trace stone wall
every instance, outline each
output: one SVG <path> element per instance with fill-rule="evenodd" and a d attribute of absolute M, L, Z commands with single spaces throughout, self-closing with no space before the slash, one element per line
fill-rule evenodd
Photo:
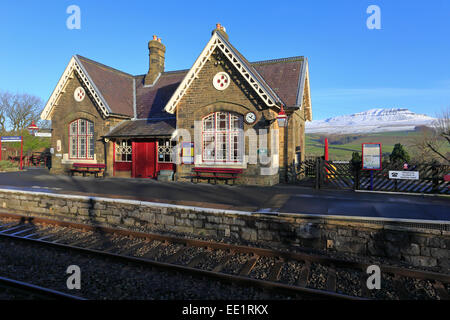
<path fill-rule="evenodd" d="M 295 215 L 268 216 L 247 212 L 193 207 L 127 200 L 41 193 L 11 190 L 0 190 L 0 207 L 3 212 L 14 213 L 84 223 L 92 223 L 115 227 L 124 227 L 153 232 L 173 232 L 177 234 L 188 234 L 218 239 L 234 240 L 244 243 L 257 243 L 279 248 L 287 248 L 300 247 L 318 250 L 353 254 L 364 256 L 376 256 L 396 262 L 404 261 L 418 267 L 431 267 L 446 272 L 450 272 L 450 231 L 425 229 L 414 227 L 384 225 L 358 221 L 345 221 L 332 218 L 328 219 Z"/>

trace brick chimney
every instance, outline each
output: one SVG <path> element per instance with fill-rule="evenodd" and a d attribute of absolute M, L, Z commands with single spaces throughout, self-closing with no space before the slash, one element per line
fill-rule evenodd
<path fill-rule="evenodd" d="M 213 35 L 215 31 L 216 32 L 220 33 L 227 41 L 229 40 L 228 33 L 227 35 L 226 30 L 224 26 L 222 26 L 219 22 L 218 24 L 217 22 L 216 27 L 212 32 L 212 36 Z"/>
<path fill-rule="evenodd" d="M 165 50 L 166 50 L 165 46 L 161 43 L 161 39 L 154 35 L 153 40 L 149 41 L 148 45 L 149 51 L 149 69 L 144 82 L 145 85 L 153 85 L 160 74 L 164 72 L 165 56 Z"/>

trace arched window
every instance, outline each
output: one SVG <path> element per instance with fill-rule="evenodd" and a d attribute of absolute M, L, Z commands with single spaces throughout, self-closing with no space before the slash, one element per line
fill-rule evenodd
<path fill-rule="evenodd" d="M 202 153 L 203 162 L 236 163 L 242 162 L 243 146 L 243 122 L 242 116 L 234 113 L 222 112 L 217 112 L 204 117 L 202 123 L 202 142 L 203 146 Z"/>
<path fill-rule="evenodd" d="M 85 119 L 79 119 L 70 123 L 69 130 L 69 149 L 71 159 L 94 159 L 94 149 L 95 145 L 94 140 L 94 123 Z"/>

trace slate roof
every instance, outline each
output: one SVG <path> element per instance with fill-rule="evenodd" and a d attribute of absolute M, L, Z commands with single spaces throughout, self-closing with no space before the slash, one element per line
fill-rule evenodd
<path fill-rule="evenodd" d="M 266 82 L 279 97 L 285 105 L 289 107 L 297 105 L 297 96 L 301 78 L 301 72 L 304 61 L 304 57 L 296 57 L 255 62 L 251 63 L 252 65 L 266 81 Z"/>
<path fill-rule="evenodd" d="M 84 57 L 77 55 L 77 57 L 96 86 L 107 102 L 112 113 L 126 116 L 133 120 L 125 121 L 105 136 L 112 137 L 153 136 L 171 135 L 176 127 L 175 117 L 164 110 L 164 108 L 189 70 L 181 70 L 162 73 L 153 86 L 144 86 L 145 75 L 134 76 L 107 66 Z M 298 95 L 301 88 L 302 70 L 305 58 L 300 56 L 280 59 L 253 62 L 249 62 L 230 44 L 232 48 L 258 79 L 262 83 L 268 87 L 273 95 L 282 102 L 286 107 L 298 106 Z"/>
<path fill-rule="evenodd" d="M 180 70 L 182 71 L 166 72 L 162 73 L 156 83 L 152 86 L 145 87 L 144 84 L 145 75 L 136 76 L 136 114 L 137 118 L 167 117 L 169 114 L 163 109 L 181 82 L 188 71 L 189 70 Z"/>
<path fill-rule="evenodd" d="M 280 98 L 268 84 L 258 71 L 235 47 L 225 38 L 219 32 L 217 33 L 221 40 L 227 44 L 231 49 L 231 50 L 235 52 L 242 61 L 247 67 L 248 69 L 255 77 L 266 89 L 268 91 L 269 95 L 272 95 L 275 99 L 275 101 L 278 105 L 278 103 L 283 102 Z"/>
<path fill-rule="evenodd" d="M 175 131 L 176 127 L 176 121 L 175 117 L 163 119 L 159 118 L 152 119 L 136 120 L 125 120 L 115 128 L 109 133 L 104 136 L 108 137 L 145 137 L 166 136 L 170 136 Z"/>
<path fill-rule="evenodd" d="M 129 116 L 132 117 L 134 113 L 133 110 L 133 76 L 123 72 L 81 56 L 77 54 L 77 57 L 98 89 L 105 99 L 110 108 L 112 113 Z"/>
<path fill-rule="evenodd" d="M 285 106 L 295 106 L 296 104 L 302 65 L 304 61 L 303 57 L 288 58 L 255 62 L 253 63 L 248 62 L 258 73 L 278 96 Z M 164 109 L 165 106 L 182 81 L 189 70 L 180 70 L 178 71 L 164 72 L 153 86 L 144 86 L 145 75 L 136 76 L 136 115 L 138 119 L 157 117 L 165 117 L 169 115 Z"/>

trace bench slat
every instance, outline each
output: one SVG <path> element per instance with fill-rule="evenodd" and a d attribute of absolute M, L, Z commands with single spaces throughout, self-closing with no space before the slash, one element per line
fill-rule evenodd
<path fill-rule="evenodd" d="M 82 173 L 84 177 L 87 174 L 94 174 L 95 176 L 96 177 L 106 169 L 106 165 L 104 164 L 100 164 L 80 163 L 74 163 L 73 166 L 70 170 L 71 175 L 73 176 L 75 172 Z"/>
<path fill-rule="evenodd" d="M 103 164 L 87 164 L 79 163 L 75 163 L 74 162 L 73 167 L 78 168 L 78 167 L 91 168 L 99 168 L 104 169 L 106 166 Z"/>
<path fill-rule="evenodd" d="M 242 169 L 224 168 L 193 168 L 193 171 L 196 172 L 216 173 L 242 173 L 243 170 Z"/>
<path fill-rule="evenodd" d="M 235 176 L 224 176 L 208 175 L 209 176 L 205 175 L 192 175 L 192 177 L 197 178 L 215 178 L 232 179 L 236 179 L 239 177 Z"/>
<path fill-rule="evenodd" d="M 199 179 L 208 179 L 208 183 L 213 178 L 217 184 L 217 180 L 226 180 L 227 185 L 229 180 L 234 180 L 238 178 L 238 175 L 244 171 L 242 169 L 232 168 L 222 168 L 200 167 L 195 167 L 191 176 L 191 182 L 194 178 Z"/>

